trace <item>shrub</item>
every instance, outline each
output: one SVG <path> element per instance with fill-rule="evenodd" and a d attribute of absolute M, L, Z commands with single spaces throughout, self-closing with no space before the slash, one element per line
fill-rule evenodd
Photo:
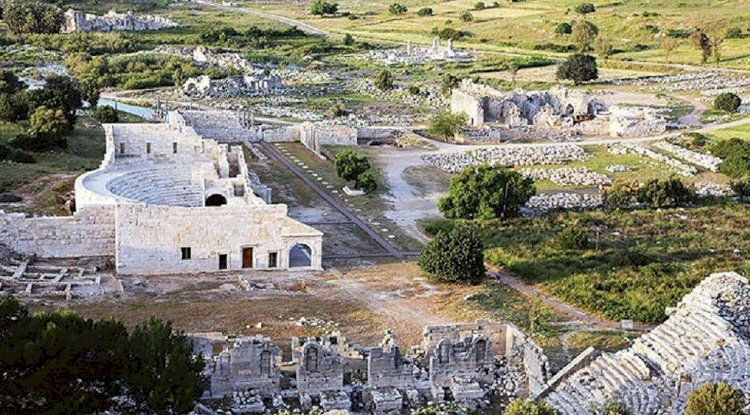
<path fill-rule="evenodd" d="M 591 415 L 631 415 L 631 413 L 624 404 L 616 400 L 612 399 L 607 399 L 603 404 L 594 405 L 591 409 Z"/>
<path fill-rule="evenodd" d="M 357 176 L 356 181 L 356 188 L 364 191 L 369 194 L 373 192 L 377 189 L 377 181 L 375 171 L 371 168 Z"/>
<path fill-rule="evenodd" d="M 588 51 L 598 35 L 599 32 L 597 26 L 590 22 L 583 20 L 577 21 L 572 25 L 572 41 L 578 46 L 580 51 L 584 52 Z"/>
<path fill-rule="evenodd" d="M 750 142 L 736 138 L 731 139 L 720 142 L 712 148 L 712 153 L 716 156 L 724 159 L 718 166 L 720 172 L 730 177 L 737 178 L 750 175 Z"/>
<path fill-rule="evenodd" d="M 486 4 L 484 2 L 480 1 L 478 2 L 476 2 L 473 7 L 475 11 L 476 10 L 483 10 L 486 8 Z"/>
<path fill-rule="evenodd" d="M 101 123 L 115 123 L 119 122 L 119 115 L 117 111 L 113 107 L 109 106 L 100 106 L 102 107 L 97 107 L 93 115 L 94 119 Z"/>
<path fill-rule="evenodd" d="M 315 15 L 323 16 L 336 14 L 338 10 L 338 3 L 325 1 L 326 0 L 315 0 L 311 3 L 310 10 L 310 14 Z"/>
<path fill-rule="evenodd" d="M 559 415 L 559 412 L 550 406 L 546 402 L 540 401 L 533 401 L 518 399 L 516 399 L 509 404 L 505 410 L 504 415 Z"/>
<path fill-rule="evenodd" d="M 586 249 L 589 244 L 588 235 L 586 231 L 573 226 L 568 226 L 558 233 L 558 244 L 561 249 L 572 250 L 579 250 Z"/>
<path fill-rule="evenodd" d="M 579 14 L 583 15 L 595 12 L 597 10 L 596 9 L 593 3 L 580 3 L 574 7 L 574 11 Z"/>
<path fill-rule="evenodd" d="M 603 194 L 603 204 L 605 209 L 610 210 L 616 210 L 627 209 L 631 207 L 635 204 L 639 187 L 637 182 L 619 179 L 613 182 L 613 184 L 606 189 Z"/>
<path fill-rule="evenodd" d="M 741 29 L 738 27 L 731 27 L 726 30 L 725 34 L 725 38 L 730 39 L 737 39 L 742 38 L 743 34 Z"/>
<path fill-rule="evenodd" d="M 433 14 L 433 9 L 429 7 L 425 7 L 420 9 L 416 12 L 417 15 L 421 17 L 432 16 Z"/>
<path fill-rule="evenodd" d="M 389 12 L 392 14 L 397 15 L 401 15 L 407 12 L 408 10 L 406 6 L 402 4 L 398 3 L 394 3 L 389 6 Z"/>
<path fill-rule="evenodd" d="M 555 28 L 555 33 L 559 35 L 570 34 L 572 33 L 572 26 L 570 23 L 566 22 L 562 22 L 557 24 Z"/>
<path fill-rule="evenodd" d="M 420 88 L 417 86 L 413 85 L 408 88 L 408 92 L 412 95 L 419 95 L 421 92 Z"/>
<path fill-rule="evenodd" d="M 355 181 L 362 174 L 371 169 L 371 165 L 367 157 L 351 149 L 344 149 L 336 154 L 334 161 L 334 166 L 336 169 L 337 175 L 347 181 Z"/>
<path fill-rule="evenodd" d="M 347 33 L 344 37 L 343 44 L 347 46 L 350 46 L 354 44 L 354 39 L 352 35 Z"/>
<path fill-rule="evenodd" d="M 735 194 L 741 197 L 746 197 L 750 196 L 750 177 L 746 176 L 739 179 L 731 181 L 730 184 L 731 189 L 733 190 Z"/>
<path fill-rule="evenodd" d="M 421 269 L 435 277 L 438 281 L 455 283 L 460 282 L 467 282 L 472 283 L 477 282 L 484 278 L 486 271 L 484 264 L 484 246 L 476 230 L 466 225 L 458 225 L 448 232 L 441 232 L 424 247 L 418 262 Z"/>
<path fill-rule="evenodd" d="M 741 99 L 738 95 L 729 92 L 725 92 L 717 96 L 715 100 L 713 105 L 714 109 L 726 112 L 732 113 L 736 112 L 742 103 Z"/>
<path fill-rule="evenodd" d="M 598 78 L 598 70 L 596 60 L 593 56 L 582 54 L 575 54 L 570 56 L 558 67 L 557 74 L 558 79 L 572 80 L 577 85 Z"/>
<path fill-rule="evenodd" d="M 717 383 L 708 383 L 704 384 L 690 394 L 686 408 L 685 415 L 703 415 L 707 414 L 718 415 L 741 415 L 745 406 L 745 396 L 741 390 L 730 386 L 722 382 Z"/>
<path fill-rule="evenodd" d="M 8 94 L 6 93 L 0 94 L 0 120 L 11 122 L 15 122 L 27 119 L 29 110 L 27 99 L 28 94 L 24 91 L 13 94 Z"/>
<path fill-rule="evenodd" d="M 2 3 L 3 11 L 3 19 L 13 33 L 20 34 L 39 33 L 54 34 L 59 32 L 64 22 L 64 18 L 63 11 L 58 7 L 52 4 L 37 0 L 8 0 Z"/>
<path fill-rule="evenodd" d="M 438 201 L 438 209 L 446 218 L 461 219 L 485 219 L 508 218 L 517 216 L 521 208 L 536 191 L 533 181 L 523 177 L 520 173 L 497 166 L 483 164 L 465 168 L 462 172 L 451 178 L 448 194 Z"/>
<path fill-rule="evenodd" d="M 653 208 L 662 208 L 682 206 L 691 202 L 695 197 L 694 192 L 689 188 L 680 180 L 674 177 L 667 179 L 652 179 L 647 182 L 639 189 L 637 198 L 638 202 Z"/>
<path fill-rule="evenodd" d="M 392 74 L 387 70 L 384 69 L 377 73 L 373 82 L 375 87 L 382 91 L 386 91 L 392 89 L 394 81 Z"/>
<path fill-rule="evenodd" d="M 466 124 L 467 120 L 465 113 L 453 113 L 446 111 L 438 114 L 430 119 L 428 127 L 426 131 L 428 135 L 440 137 L 447 140 L 454 137 L 457 133 L 461 131 L 462 126 Z"/>
<path fill-rule="evenodd" d="M 440 91 L 445 95 L 450 95 L 453 88 L 457 87 L 460 81 L 457 77 L 451 74 L 446 74 L 441 78 L 440 87 Z"/>
<path fill-rule="evenodd" d="M 464 22 L 469 22 L 473 21 L 473 16 L 470 12 L 466 11 L 460 15 L 460 19 Z"/>

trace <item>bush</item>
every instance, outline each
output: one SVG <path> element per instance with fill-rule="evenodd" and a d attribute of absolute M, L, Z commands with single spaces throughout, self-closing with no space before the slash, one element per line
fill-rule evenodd
<path fill-rule="evenodd" d="M 717 383 L 708 383 L 704 384 L 690 394 L 686 408 L 685 415 L 704 415 L 708 414 L 717 415 L 742 415 L 745 404 L 745 396 L 741 390 L 730 386 L 722 382 Z"/>
<path fill-rule="evenodd" d="M 456 134 L 461 131 L 462 126 L 467 123 L 467 117 L 465 113 L 453 113 L 446 111 L 438 114 L 429 120 L 429 124 L 426 133 L 431 136 L 441 137 L 446 140 L 455 137 Z"/>
<path fill-rule="evenodd" d="M 738 27 L 732 27 L 728 28 L 725 34 L 725 38 L 730 39 L 738 39 L 743 37 L 743 35 L 742 30 Z"/>
<path fill-rule="evenodd" d="M 386 91 L 392 89 L 394 81 L 392 74 L 387 70 L 384 69 L 377 73 L 373 82 L 375 87 L 382 91 Z"/>
<path fill-rule="evenodd" d="M 616 210 L 628 209 L 636 203 L 639 186 L 637 182 L 619 179 L 618 179 L 603 192 L 603 204 L 604 208 L 611 211 Z"/>
<path fill-rule="evenodd" d="M 624 404 L 616 400 L 612 399 L 608 399 L 603 403 L 598 405 L 594 405 L 591 409 L 591 415 L 631 415 L 631 413 Z"/>
<path fill-rule="evenodd" d="M 416 12 L 417 15 L 421 17 L 432 16 L 433 14 L 433 9 L 429 7 L 425 7 L 420 9 Z"/>
<path fill-rule="evenodd" d="M 4 144 L 0 144 L 0 160 L 6 160 L 13 161 L 19 163 L 35 163 L 36 161 L 34 157 L 30 154 L 26 152 L 19 149 L 11 148 Z"/>
<path fill-rule="evenodd" d="M 39 33 L 54 34 L 59 32 L 64 22 L 64 18 L 63 11 L 58 7 L 52 4 L 37 0 L 7 0 L 2 3 L 3 11 L 3 19 L 13 33 L 20 34 Z"/>
<path fill-rule="evenodd" d="M 117 111 L 113 107 L 109 106 L 102 106 L 95 109 L 93 116 L 94 119 L 101 123 L 115 123 L 119 122 L 119 115 Z"/>
<path fill-rule="evenodd" d="M 579 48 L 580 52 L 585 52 L 589 50 L 592 45 L 599 34 L 597 26 L 590 22 L 584 20 L 575 22 L 572 26 L 571 34 L 572 40 Z"/>
<path fill-rule="evenodd" d="M 680 180 L 676 178 L 671 178 L 667 179 L 652 179 L 647 182 L 639 189 L 637 197 L 638 202 L 653 208 L 662 208 L 682 206 L 687 204 L 693 201 L 695 197 L 693 190 L 689 188 Z"/>
<path fill-rule="evenodd" d="M 369 194 L 374 192 L 377 188 L 377 182 L 375 170 L 371 168 L 357 176 L 356 181 L 356 188 L 364 191 Z"/>
<path fill-rule="evenodd" d="M 564 228 L 561 232 L 558 233 L 558 244 L 561 249 L 570 250 L 579 250 L 586 249 L 589 244 L 588 235 L 586 231 L 572 226 Z"/>
<path fill-rule="evenodd" d="M 352 35 L 347 33 L 344 37 L 343 44 L 347 46 L 350 46 L 354 44 L 354 39 Z"/>
<path fill-rule="evenodd" d="M 424 247 L 419 259 L 419 265 L 422 270 L 434 276 L 438 281 L 454 283 L 459 282 L 467 282 L 472 283 L 480 281 L 485 277 L 486 271 L 484 264 L 484 246 L 477 232 L 471 226 L 462 225 L 454 227 L 450 232 L 441 232 Z"/>
<path fill-rule="evenodd" d="M 389 6 L 389 12 L 392 14 L 397 15 L 401 15 L 407 12 L 408 11 L 407 7 L 402 4 L 398 3 L 394 3 Z"/>
<path fill-rule="evenodd" d="M 576 86 L 577 85 L 598 78 L 598 70 L 596 60 L 593 56 L 582 54 L 574 54 L 569 57 L 558 67 L 557 74 L 558 79 L 572 80 Z"/>
<path fill-rule="evenodd" d="M 736 195 L 747 198 L 746 197 L 750 196 L 750 177 L 746 176 L 736 180 L 730 181 L 730 186 Z"/>
<path fill-rule="evenodd" d="M 480 1 L 478 2 L 476 2 L 473 7 L 474 10 L 483 10 L 486 8 L 486 4 L 484 2 Z"/>
<path fill-rule="evenodd" d="M 460 19 L 464 22 L 469 22 L 473 21 L 473 16 L 470 12 L 466 11 L 460 15 Z"/>
<path fill-rule="evenodd" d="M 712 153 L 716 156 L 724 160 L 718 166 L 719 172 L 733 178 L 738 178 L 750 175 L 750 142 L 736 138 L 731 139 L 720 142 L 712 148 Z"/>
<path fill-rule="evenodd" d="M 504 415 L 559 415 L 559 412 L 550 406 L 546 402 L 538 401 L 539 402 L 517 399 L 512 401 L 505 410 Z"/>
<path fill-rule="evenodd" d="M 355 181 L 362 174 L 371 169 L 371 165 L 367 157 L 351 149 L 347 148 L 337 153 L 334 159 L 334 165 L 338 176 L 347 181 Z"/>
<path fill-rule="evenodd" d="M 338 3 L 325 1 L 326 0 L 315 0 L 311 3 L 310 10 L 310 14 L 315 15 L 323 16 L 336 14 L 338 10 Z"/>
<path fill-rule="evenodd" d="M 420 88 L 418 86 L 412 85 L 413 86 L 409 86 L 408 91 L 411 95 L 419 95 L 421 92 Z"/>
<path fill-rule="evenodd" d="M 596 9 L 593 3 L 580 3 L 574 7 L 574 11 L 579 14 L 583 15 L 595 12 L 597 10 Z"/>
<path fill-rule="evenodd" d="M 451 178 L 448 194 L 438 201 L 438 209 L 446 218 L 459 219 L 485 219 L 508 218 L 517 216 L 521 208 L 536 191 L 533 181 L 523 177 L 520 173 L 497 166 L 483 164 L 465 168 L 462 172 Z"/>
<path fill-rule="evenodd" d="M 570 23 L 566 22 L 562 22 L 557 24 L 555 28 L 555 33 L 559 35 L 570 34 L 572 33 L 572 26 Z"/>
<path fill-rule="evenodd" d="M 717 96 L 715 100 L 713 105 L 714 109 L 726 112 L 733 113 L 737 111 L 740 106 L 742 102 L 740 97 L 733 93 L 725 92 Z"/>

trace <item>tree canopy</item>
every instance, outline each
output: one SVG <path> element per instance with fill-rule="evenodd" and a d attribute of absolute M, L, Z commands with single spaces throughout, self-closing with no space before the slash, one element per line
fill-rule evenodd
<path fill-rule="evenodd" d="M 419 259 L 419 264 L 422 270 L 434 276 L 437 280 L 445 282 L 477 282 L 484 278 L 486 272 L 484 264 L 484 246 L 476 230 L 466 225 L 458 225 L 447 231 L 440 231 L 424 248 Z"/>
<path fill-rule="evenodd" d="M 717 383 L 708 383 L 704 384 L 690 394 L 686 408 L 685 415 L 704 415 L 708 414 L 717 415 L 742 415 L 746 402 L 745 396 L 741 390 L 730 386 L 722 382 Z"/>
<path fill-rule="evenodd" d="M 63 11 L 58 7 L 52 4 L 38 0 L 5 0 L 2 5 L 3 11 L 3 19 L 13 33 L 20 34 L 40 33 L 49 34 L 58 33 L 64 22 L 64 18 Z"/>
<path fill-rule="evenodd" d="M 598 78 L 598 70 L 596 60 L 593 56 L 582 54 L 573 54 L 567 58 L 564 62 L 559 65 L 557 72 L 557 78 L 560 79 L 573 81 L 577 85 Z"/>
<path fill-rule="evenodd" d="M 467 123 L 467 117 L 465 113 L 453 113 L 449 111 L 441 112 L 430 119 L 428 127 L 426 131 L 428 135 L 433 136 L 440 137 L 446 140 L 450 139 L 460 132 L 462 127 Z"/>
<path fill-rule="evenodd" d="M 534 183 L 531 179 L 523 177 L 520 173 L 500 167 L 484 164 L 468 167 L 459 174 L 451 178 L 448 194 L 438 202 L 438 208 L 447 218 L 460 219 L 484 219 L 507 218 L 517 216 L 520 209 L 536 191 Z"/>

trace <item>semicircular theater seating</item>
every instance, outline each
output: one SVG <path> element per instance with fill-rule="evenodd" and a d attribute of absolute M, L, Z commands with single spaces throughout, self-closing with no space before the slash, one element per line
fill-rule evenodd
<path fill-rule="evenodd" d="M 203 206 L 203 198 L 200 186 L 191 182 L 191 169 L 171 164 L 169 166 L 139 170 L 124 174 L 110 181 L 106 186 L 109 191 L 115 195 L 135 201 L 157 205 L 196 207 Z"/>

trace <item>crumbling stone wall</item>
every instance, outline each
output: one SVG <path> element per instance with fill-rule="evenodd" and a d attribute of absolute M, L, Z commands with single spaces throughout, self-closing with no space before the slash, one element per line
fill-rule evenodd
<path fill-rule="evenodd" d="M 22 213 L 6 213 L 0 210 L 0 242 L 20 254 L 56 258 L 103 256 L 110 256 L 114 253 L 115 237 L 115 228 L 114 209 L 109 206 L 100 206 L 81 209 L 71 216 L 57 217 L 27 217 Z"/>
<path fill-rule="evenodd" d="M 280 366 L 282 358 L 281 349 L 272 343 L 267 337 L 259 336 L 241 337 L 225 343 L 224 348 L 218 355 L 207 363 L 207 369 L 210 380 L 210 396 L 220 398 L 228 395 L 237 390 L 247 391 L 252 390 L 258 391 L 263 397 L 271 397 L 280 387 L 281 377 Z"/>
<path fill-rule="evenodd" d="M 68 9 L 64 15 L 64 23 L 60 33 L 70 33 L 94 31 L 125 31 L 158 30 L 164 28 L 176 27 L 180 25 L 171 20 L 160 16 L 148 15 L 135 16 L 132 12 L 124 13 L 118 13 L 114 11 L 110 11 L 106 14 L 102 16 L 94 15 L 71 9 Z"/>
<path fill-rule="evenodd" d="M 317 123 L 308 123 L 301 124 L 299 137 L 302 144 L 317 154 L 321 155 L 321 146 L 326 145 L 346 145 L 357 146 L 357 128 L 341 125 Z"/>

